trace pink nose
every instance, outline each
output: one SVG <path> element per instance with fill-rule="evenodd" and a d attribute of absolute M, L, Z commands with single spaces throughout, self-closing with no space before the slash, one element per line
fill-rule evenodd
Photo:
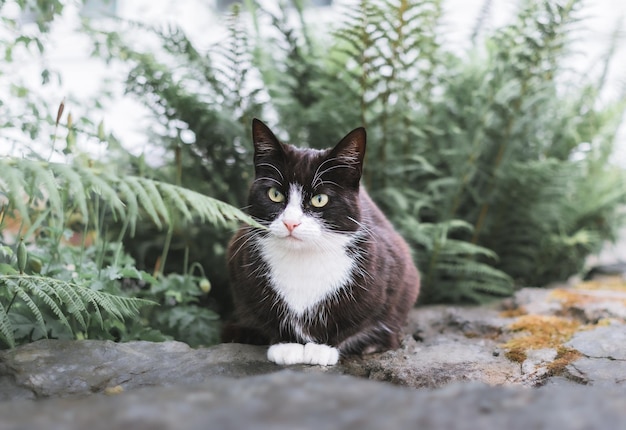
<path fill-rule="evenodd" d="M 296 227 L 300 225 L 300 222 L 293 221 L 289 221 L 283 220 L 284 225 L 285 225 L 289 232 L 292 232 Z"/>

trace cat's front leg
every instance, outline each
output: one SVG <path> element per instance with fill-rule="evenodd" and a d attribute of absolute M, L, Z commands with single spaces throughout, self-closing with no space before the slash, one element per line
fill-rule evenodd
<path fill-rule="evenodd" d="M 306 364 L 327 366 L 337 364 L 339 357 L 339 349 L 324 344 L 308 343 L 304 345 L 297 343 L 278 343 L 270 346 L 267 354 L 268 360 L 280 365 L 302 364 Z"/>

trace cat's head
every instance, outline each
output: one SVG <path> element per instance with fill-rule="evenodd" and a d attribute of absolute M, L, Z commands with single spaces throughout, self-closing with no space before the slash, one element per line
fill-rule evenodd
<path fill-rule="evenodd" d="M 282 245 L 295 249 L 313 246 L 323 246 L 325 239 L 340 237 L 358 231 L 360 218 L 359 195 L 359 184 L 361 176 L 366 143 L 366 134 L 364 128 L 357 128 L 344 137 L 334 148 L 325 150 L 303 149 L 281 143 L 264 123 L 254 118 L 252 128 L 254 147 L 255 179 L 251 187 L 249 197 L 249 214 L 269 227 L 269 235 Z"/>

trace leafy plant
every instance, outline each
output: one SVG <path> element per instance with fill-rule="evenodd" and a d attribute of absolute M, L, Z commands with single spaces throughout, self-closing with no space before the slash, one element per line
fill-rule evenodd
<path fill-rule="evenodd" d="M 158 331 L 162 336 L 183 341 L 193 347 L 211 345 L 219 342 L 220 338 L 219 314 L 205 305 L 203 307 L 203 301 L 210 289 L 210 284 L 207 278 L 202 276 L 183 275 L 172 273 L 162 279 L 161 282 L 152 284 L 149 289 L 140 293 L 163 304 L 158 308 L 153 308 L 144 314 L 151 328 Z M 140 338 L 146 338 L 143 334 Z"/>
<path fill-rule="evenodd" d="M 139 284 L 160 285 L 162 289 L 175 286 L 167 279 L 159 280 L 137 269 L 124 253 L 120 240 L 128 232 L 133 233 L 139 220 L 143 218 L 168 231 L 170 239 L 175 227 L 192 222 L 200 222 L 215 225 L 226 225 L 229 221 L 254 222 L 240 211 L 222 202 L 181 187 L 145 178 L 120 175 L 112 170 L 99 167 L 94 163 L 70 165 L 12 158 L 0 158 L 0 169 L 4 172 L 0 182 L 2 201 L 2 219 L 0 229 L 16 238 L 15 251 L 5 245 L 0 282 L 0 338 L 9 346 L 14 346 L 16 341 L 33 340 L 43 337 L 91 336 L 122 339 L 150 329 L 153 333 L 158 330 L 143 323 L 143 330 L 133 321 L 123 323 L 127 317 L 136 318 L 142 307 L 162 298 L 157 294 L 143 294 L 147 299 L 129 297 L 121 283 L 134 279 Z M 197 344 L 216 340 L 216 313 L 208 309 L 188 309 L 181 306 L 174 311 L 179 315 L 187 311 L 198 319 L 198 327 L 212 327 L 203 334 L 191 333 L 189 339 Z M 66 227 L 68 219 L 82 223 L 82 231 L 69 231 Z M 182 306 L 191 304 L 189 288 L 176 293 L 183 294 Z M 66 244 L 78 233 L 79 241 L 74 248 Z M 163 262 L 167 254 L 168 242 L 163 245 Z M 105 237 L 117 230 L 117 240 Z M 187 339 L 180 328 L 177 338 Z M 32 242 L 27 251 L 24 238 Z M 169 329 L 178 325 L 170 321 Z M 93 239 L 90 247 L 86 242 Z"/>
<path fill-rule="evenodd" d="M 186 258 L 182 273 L 165 275 L 167 257 L 179 246 L 175 239 L 183 232 L 192 236 L 196 226 L 203 226 L 207 243 L 211 244 L 211 236 L 224 235 L 224 226 L 232 227 L 235 222 L 254 222 L 240 211 L 221 201 L 181 186 L 182 163 L 175 163 L 175 185 L 158 180 L 159 171 L 154 169 L 148 179 L 142 159 L 125 153 L 113 135 L 105 133 L 103 123 L 64 112 L 65 103 L 61 103 L 55 118 L 41 97 L 17 76 L 4 73 L 14 60 L 33 51 L 45 60 L 47 33 L 67 2 L 47 0 L 35 2 L 18 2 L 19 8 L 36 13 L 38 29 L 20 34 L 17 20 L 3 17 L 2 25 L 11 31 L 0 36 L 5 61 L 0 67 L 0 77 L 11 79 L 9 97 L 0 101 L 4 146 L 13 145 L 27 158 L 0 157 L 0 277 L 0 345 L 11 346 L 45 337 L 62 338 L 83 337 L 119 340 L 139 339 L 162 340 L 174 337 L 194 345 L 216 343 L 219 323 L 214 300 L 206 295 L 207 278 L 191 275 Z M 138 264 L 125 250 L 148 224 L 158 232 L 158 257 L 152 262 L 151 273 L 138 269 Z M 77 139 L 107 146 L 107 158 L 98 162 L 77 150 Z M 55 72 L 42 69 L 42 84 L 47 85 Z M 202 271 L 202 267 L 192 263 L 191 268 Z M 67 161 L 51 163 L 50 159 Z"/>
<path fill-rule="evenodd" d="M 69 334 L 82 330 L 86 332 L 94 322 L 104 329 L 104 316 L 120 321 L 138 314 L 140 307 L 153 302 L 118 296 L 94 290 L 79 284 L 38 276 L 31 276 L 23 274 L 5 274 L 0 280 L 0 284 L 6 291 L 0 296 L 11 297 L 9 304 L 5 307 L 0 300 L 0 337 L 12 348 L 15 344 L 15 338 L 28 336 L 31 340 L 48 336 L 49 331 L 59 331 L 55 336 L 61 336 L 64 331 Z M 50 316 L 66 330 L 61 330 L 45 322 L 51 320 Z M 32 325 L 32 319 L 25 315 L 26 308 L 32 315 L 36 324 Z"/>

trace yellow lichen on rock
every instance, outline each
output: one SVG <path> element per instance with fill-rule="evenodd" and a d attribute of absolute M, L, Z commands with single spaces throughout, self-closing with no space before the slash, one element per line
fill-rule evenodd
<path fill-rule="evenodd" d="M 500 317 L 507 318 L 519 317 L 520 316 L 525 315 L 528 313 L 526 309 L 522 306 L 518 307 L 516 307 L 511 309 L 507 309 L 500 312 Z"/>
<path fill-rule="evenodd" d="M 557 351 L 557 355 L 554 361 L 551 362 L 548 366 L 548 371 L 551 376 L 558 375 L 562 374 L 568 365 L 574 361 L 584 356 L 577 349 L 569 348 L 564 346 L 560 346 Z"/>
<path fill-rule="evenodd" d="M 606 290 L 621 291 L 626 292 L 626 279 L 622 276 L 604 276 L 589 281 L 585 281 L 578 284 L 574 287 L 575 289 L 590 290 Z"/>
<path fill-rule="evenodd" d="M 583 288 L 583 283 L 573 289 L 563 289 L 561 288 L 553 290 L 550 294 L 551 299 L 559 301 L 564 312 L 573 307 L 580 307 L 592 303 L 597 303 L 609 301 L 616 302 L 620 302 L 626 305 L 626 292 L 616 288 L 607 287 L 607 288 L 594 287 L 587 289 Z"/>
<path fill-rule="evenodd" d="M 549 297 L 560 302 L 564 310 L 568 309 L 574 306 L 579 306 L 586 303 L 590 303 L 597 300 L 596 298 L 579 290 L 558 288 L 552 291 Z"/>
<path fill-rule="evenodd" d="M 557 349 L 561 347 L 563 343 L 568 341 L 575 332 L 579 329 L 581 325 L 578 321 L 562 317 L 541 315 L 522 315 L 507 327 L 513 332 L 518 332 L 522 335 L 514 337 L 501 346 L 507 350 L 506 355 L 511 361 L 522 362 L 526 359 L 526 351 L 533 349 L 553 348 Z"/>

